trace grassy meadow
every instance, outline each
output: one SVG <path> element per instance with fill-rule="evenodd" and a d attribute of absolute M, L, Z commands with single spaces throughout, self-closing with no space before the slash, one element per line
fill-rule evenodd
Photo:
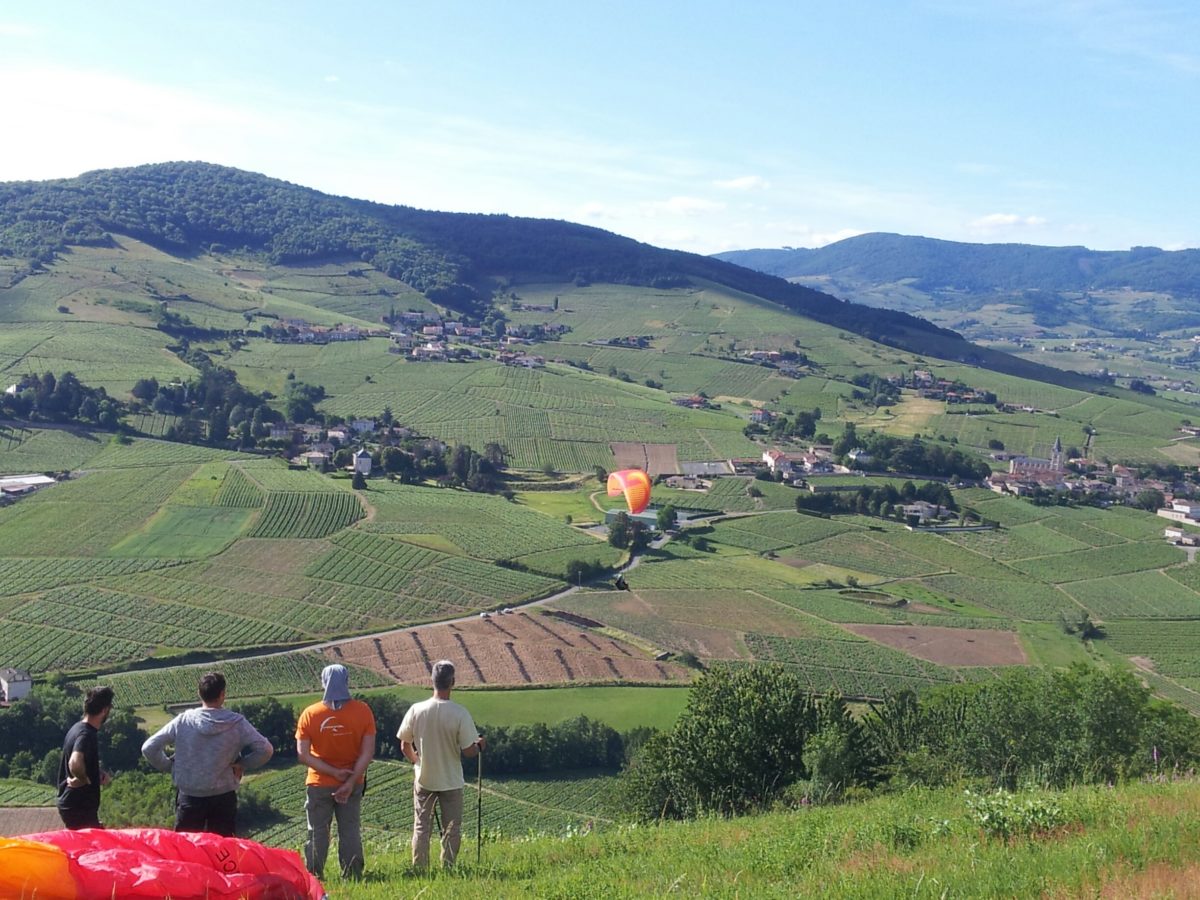
<path fill-rule="evenodd" d="M 403 833 L 369 846 L 366 877 L 362 883 L 344 883 L 335 875 L 325 881 L 334 896 L 355 900 L 401 896 L 456 897 L 469 892 L 505 897 L 656 897 L 688 892 L 708 897 L 959 897 L 1096 896 L 1145 897 L 1190 896 L 1200 872 L 1200 788 L 1195 781 L 1162 784 L 1142 784 L 1017 795 L 1018 800 L 1053 805 L 1060 810 L 1059 825 L 1005 839 L 991 835 L 970 808 L 961 790 L 910 791 L 839 807 L 822 807 L 728 820 L 716 819 L 630 828 L 593 828 L 587 833 L 550 829 L 542 836 L 486 839 L 478 865 L 469 828 L 456 872 L 413 873 Z M 505 798 L 485 790 L 485 811 Z"/>

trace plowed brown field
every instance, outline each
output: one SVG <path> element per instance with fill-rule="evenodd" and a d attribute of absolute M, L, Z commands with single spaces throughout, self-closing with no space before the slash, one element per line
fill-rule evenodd
<path fill-rule="evenodd" d="M 455 662 L 459 686 L 540 684 L 582 682 L 609 682 L 664 683 L 689 681 L 690 670 L 669 662 L 656 662 L 641 649 L 545 615 L 520 612 L 509 615 L 494 614 L 492 618 L 424 627 L 375 638 L 364 638 L 340 644 L 338 660 L 364 666 L 406 684 L 427 685 L 432 662 L 445 658 Z"/>

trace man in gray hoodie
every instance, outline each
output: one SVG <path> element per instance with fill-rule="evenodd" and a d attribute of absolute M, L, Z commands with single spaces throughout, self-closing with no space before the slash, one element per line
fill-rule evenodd
<path fill-rule="evenodd" d="M 162 772 L 170 771 L 177 790 L 175 830 L 181 832 L 209 832 L 225 836 L 234 836 L 236 823 L 237 789 L 244 771 L 262 766 L 272 757 L 275 748 L 240 714 L 223 708 L 226 697 L 226 681 L 220 673 L 207 673 L 200 679 L 198 691 L 202 706 L 181 713 L 144 743 L 141 751 L 151 765 Z M 167 757 L 164 747 L 174 744 L 175 756 Z"/>

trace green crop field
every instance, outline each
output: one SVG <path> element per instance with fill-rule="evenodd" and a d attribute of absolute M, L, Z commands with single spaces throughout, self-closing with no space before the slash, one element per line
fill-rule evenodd
<path fill-rule="evenodd" d="M 104 676 L 102 683 L 112 685 L 121 705 L 149 707 L 194 701 L 200 676 L 215 669 L 225 674 L 231 703 L 249 697 L 307 693 L 320 686 L 320 673 L 330 660 L 315 651 L 303 651 L 249 659 L 236 659 L 161 670 L 151 670 Z M 356 689 L 382 684 L 384 679 L 369 670 L 351 666 L 351 677 Z"/>
<path fill-rule="evenodd" d="M 482 817 L 483 832 L 490 840 L 534 834 L 563 835 L 579 831 L 602 830 L 613 826 L 616 815 L 614 797 L 616 774 L 602 769 L 555 773 L 551 776 L 524 775 L 485 778 Z M 412 774 L 409 765 L 387 761 L 375 761 L 368 770 L 368 794 L 362 805 L 362 830 L 367 840 L 408 839 L 412 824 Z M 250 834 L 254 839 L 275 846 L 300 847 L 305 837 L 304 798 L 304 767 L 272 769 L 247 780 L 266 795 L 283 816 L 283 820 Z M 479 815 L 475 790 L 464 791 L 463 850 L 474 840 Z"/>
<path fill-rule="evenodd" d="M 37 473 L 51 471 L 68 471 L 81 467 L 101 451 L 111 436 L 103 433 L 93 433 L 85 429 L 33 428 L 17 424 L 0 422 L 0 475 Z"/>

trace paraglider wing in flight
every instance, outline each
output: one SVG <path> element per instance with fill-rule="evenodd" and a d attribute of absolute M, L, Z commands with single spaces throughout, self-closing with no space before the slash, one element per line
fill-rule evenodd
<path fill-rule="evenodd" d="M 614 472 L 608 476 L 607 487 L 607 495 L 612 496 L 624 495 L 630 513 L 635 515 L 645 510 L 649 503 L 651 494 L 651 479 L 647 473 L 639 469 L 627 469 Z"/>

